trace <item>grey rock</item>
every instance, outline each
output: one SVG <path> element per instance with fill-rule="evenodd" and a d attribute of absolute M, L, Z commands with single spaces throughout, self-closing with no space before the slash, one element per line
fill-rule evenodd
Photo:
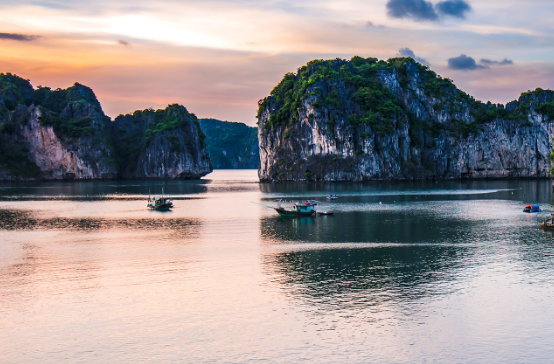
<path fill-rule="evenodd" d="M 258 120 L 258 133 L 261 163 L 258 173 L 261 181 L 343 181 L 490 178 L 546 178 L 550 176 L 550 156 L 554 131 L 554 123 L 535 111 L 537 105 L 554 100 L 554 91 L 524 94 L 518 100 L 510 102 L 506 105 L 507 112 L 513 112 L 523 103 L 531 105 L 522 121 L 498 118 L 481 125 L 479 130 L 473 133 L 451 132 L 443 130 L 435 137 L 421 130 L 412 130 L 407 120 L 394 120 L 394 131 L 389 134 L 382 134 L 371 129 L 369 125 L 352 123 L 347 116 L 359 112 L 359 106 L 351 101 L 355 88 L 346 86 L 341 80 L 329 80 L 323 79 L 308 88 L 306 92 L 313 91 L 316 86 L 324 94 L 306 94 L 300 105 L 297 122 L 286 125 L 270 126 L 269 117 L 276 114 L 281 107 L 273 96 L 266 98 Z M 445 125 L 454 119 L 469 125 L 475 120 L 470 103 L 461 102 L 456 105 L 441 105 L 445 100 L 426 95 L 420 72 L 414 64 L 407 64 L 408 83 L 402 86 L 396 70 L 379 70 L 378 80 L 400 99 L 419 122 L 428 124 L 439 123 Z M 330 106 L 314 107 L 314 101 L 321 103 L 327 93 L 333 90 L 338 91 L 340 108 Z M 337 70 L 344 65 L 349 65 L 348 61 L 336 60 L 332 64 Z M 420 139 L 421 143 L 415 143 L 413 138 Z"/>
<path fill-rule="evenodd" d="M 138 111 L 133 114 L 121 115 L 114 120 L 114 139 L 121 169 L 120 174 L 121 178 L 159 178 L 182 179 L 197 179 L 208 174 L 213 170 L 200 127 L 197 118 L 180 105 L 170 105 L 167 109 L 155 111 L 151 110 Z M 175 127 L 163 128 L 164 130 L 156 133 L 151 130 L 156 130 L 156 114 L 161 112 L 171 115 L 171 119 L 179 120 Z"/>

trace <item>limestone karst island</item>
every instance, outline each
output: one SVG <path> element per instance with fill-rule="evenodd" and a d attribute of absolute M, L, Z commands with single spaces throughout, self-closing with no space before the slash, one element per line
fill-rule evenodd
<path fill-rule="evenodd" d="M 554 0 L 95 0 L 0 0 L 0 363 L 34 364 L 113 363 L 273 364 L 541 364 L 554 362 L 554 41 Z"/>
<path fill-rule="evenodd" d="M 288 73 L 264 100 L 260 100 L 258 112 L 260 159 L 259 178 L 263 181 L 344 181 L 433 179 L 549 177 L 554 120 L 554 91 L 539 89 L 522 93 L 519 98 L 504 105 L 480 102 L 457 88 L 449 79 L 444 78 L 410 58 L 392 58 L 387 61 L 368 58 L 355 57 L 350 60 L 315 60 L 298 69 L 297 73 Z"/>
<path fill-rule="evenodd" d="M 76 180 L 99 179 L 197 179 L 207 175 L 215 168 L 258 168 L 258 150 L 255 129 L 240 123 L 233 123 L 210 119 L 200 120 L 183 106 L 174 104 L 162 110 L 146 109 L 119 116 L 112 120 L 106 116 L 92 89 L 77 83 L 70 88 L 52 90 L 47 87 L 33 88 L 28 80 L 8 73 L 0 75 L 0 180 Z"/>
<path fill-rule="evenodd" d="M 554 91 L 537 88 L 504 105 L 476 100 L 455 86 L 451 80 L 444 78 L 409 57 L 392 58 L 387 61 L 356 56 L 349 60 L 314 60 L 299 68 L 296 73 L 287 73 L 266 98 L 260 100 L 258 107 L 258 133 L 244 124 L 223 122 L 210 119 L 200 120 L 183 106 L 174 104 L 162 110 L 146 109 L 119 116 L 112 120 L 105 115 L 92 89 L 77 83 L 68 89 L 33 88 L 29 81 L 8 73 L 0 75 L 0 178 L 4 180 L 91 179 L 135 179 L 154 178 L 187 179 L 202 178 L 216 168 L 259 168 L 258 174 L 261 181 L 343 181 L 502 178 L 546 178 L 550 176 L 554 112 Z"/>

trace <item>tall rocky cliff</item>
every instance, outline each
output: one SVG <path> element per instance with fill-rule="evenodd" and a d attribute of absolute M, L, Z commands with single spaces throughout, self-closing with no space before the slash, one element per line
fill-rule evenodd
<path fill-rule="evenodd" d="M 403 180 L 426 179 L 549 177 L 551 146 L 554 130 L 554 91 L 540 89 L 523 93 L 519 99 L 504 105 L 479 102 L 456 88 L 451 80 L 442 78 L 410 58 L 395 58 L 385 61 L 369 58 L 354 57 L 350 60 L 313 61 L 299 69 L 297 74 L 287 74 L 267 98 L 260 100 L 258 114 L 258 132 L 261 164 L 259 171 L 259 180 L 321 181 Z"/>
<path fill-rule="evenodd" d="M 156 110 L 148 109 L 117 117 L 114 122 L 114 143 L 119 164 L 122 168 L 120 173 L 123 178 L 166 178 L 197 179 L 209 173 L 213 170 L 205 143 L 205 136 L 200 128 L 198 120 L 194 114 L 190 114 L 184 106 L 173 104 L 162 110 Z"/>
<path fill-rule="evenodd" d="M 110 128 L 110 120 L 103 112 L 98 101 L 90 88 L 77 84 L 65 90 L 42 87 L 34 90 L 29 82 L 11 74 L 0 74 L 0 151 L 1 179 L 15 180 L 20 179 L 75 179 L 114 178 L 117 174 L 113 160 L 113 152 L 107 135 Z"/>
<path fill-rule="evenodd" d="M 91 89 L 78 83 L 67 89 L 52 90 L 46 87 L 33 88 L 29 81 L 8 73 L 0 75 L 0 180 L 65 179 L 110 179 L 119 177 L 148 178 L 154 177 L 167 178 L 198 178 L 211 171 L 206 150 L 200 139 L 202 135 L 195 117 L 188 123 L 177 122 L 170 128 L 161 130 L 149 128 L 157 119 L 132 120 L 134 130 L 142 128 L 137 138 L 132 140 L 125 130 L 127 123 L 113 123 L 104 113 L 99 102 Z M 120 155 L 126 141 L 137 147 L 136 160 L 130 160 L 128 154 Z M 190 116 L 184 107 L 170 106 L 180 111 L 172 114 L 168 111 L 171 118 L 181 121 Z M 140 170 L 128 171 L 131 165 L 140 166 Z"/>
<path fill-rule="evenodd" d="M 206 144 L 210 154 L 210 158 L 214 168 L 221 169 L 257 169 L 259 166 L 259 153 L 257 133 L 257 128 L 247 126 L 246 124 L 235 122 L 222 121 L 214 119 L 199 119 L 203 131 L 206 135 Z"/>

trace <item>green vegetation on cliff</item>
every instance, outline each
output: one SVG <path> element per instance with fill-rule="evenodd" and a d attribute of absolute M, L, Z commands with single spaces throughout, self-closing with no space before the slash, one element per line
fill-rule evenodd
<path fill-rule="evenodd" d="M 141 178 L 156 176 L 164 178 L 199 178 L 211 170 L 209 158 L 205 148 L 205 136 L 201 130 L 198 119 L 183 106 L 175 104 L 161 110 L 148 109 L 120 116 L 113 123 L 103 112 L 101 106 L 92 89 L 78 83 L 66 89 L 53 89 L 41 86 L 34 89 L 29 81 L 15 75 L 9 73 L 0 75 L 0 177 L 5 178 L 21 177 L 60 178 L 111 178 L 119 172 L 122 177 Z M 51 126 L 55 136 L 40 127 Z M 48 158 L 35 158 L 40 153 L 48 154 Z M 32 163 L 31 159 L 39 163 L 40 167 Z M 52 163 L 48 159 L 57 160 Z"/>
<path fill-rule="evenodd" d="M 201 146 L 205 147 L 205 136 L 200 127 L 200 125 L 196 115 L 189 113 L 187 109 L 181 105 L 173 104 L 164 109 L 160 109 L 155 111 L 152 109 L 148 109 L 141 111 L 135 111 L 133 116 L 144 119 L 151 118 L 152 120 L 148 125 L 146 132 L 146 146 L 148 146 L 154 137 L 158 135 L 163 135 L 165 131 L 170 131 L 179 128 L 189 128 L 191 121 L 198 130 Z M 174 139 L 172 142 L 172 149 L 179 148 Z"/>
<path fill-rule="evenodd" d="M 124 174 L 132 174 L 136 169 L 139 156 L 148 149 L 156 139 L 163 143 L 168 143 L 169 151 L 175 153 L 180 153 L 184 147 L 189 154 L 196 157 L 199 150 L 206 147 L 206 136 L 202 131 L 197 117 L 181 105 L 173 104 L 164 109 L 155 110 L 151 108 L 143 110 L 138 110 L 130 114 L 118 116 L 114 121 L 113 143 L 114 143 L 117 164 Z M 194 144 L 197 136 L 199 145 Z"/>
<path fill-rule="evenodd" d="M 25 178 L 32 178 L 37 176 L 40 171 L 36 164 L 30 161 L 26 154 L 28 151 L 26 147 L 15 140 L 14 136 L 18 127 L 17 122 L 23 120 L 27 113 L 17 112 L 18 105 L 31 105 L 33 96 L 33 89 L 29 81 L 19 77 L 10 73 L 0 73 L 0 167 L 17 176 L 21 176 Z"/>
<path fill-rule="evenodd" d="M 552 150 L 543 143 L 547 127 L 541 122 L 554 122 L 554 91 L 538 89 L 522 93 L 518 99 L 504 105 L 481 102 L 458 89 L 450 79 L 444 78 L 408 57 L 392 58 L 386 61 L 355 56 L 351 59 L 314 60 L 299 68 L 296 73 L 287 73 L 266 98 L 259 101 L 258 117 L 261 157 L 260 179 L 269 180 L 326 180 L 338 178 L 355 179 L 378 178 L 458 178 L 471 175 L 522 176 L 544 175 L 545 157 Z M 498 148 L 507 140 L 515 151 Z M 534 163 L 533 167 L 522 165 L 524 159 L 526 164 Z M 514 157 L 518 152 L 524 157 L 518 159 Z M 526 143 L 534 145 L 534 149 L 526 147 Z M 532 134 L 534 141 L 527 141 Z"/>
<path fill-rule="evenodd" d="M 335 126 L 335 115 L 341 115 L 347 118 L 353 126 L 364 124 L 370 126 L 372 131 L 381 135 L 388 135 L 398 128 L 402 128 L 405 122 L 409 123 L 412 142 L 419 145 L 421 137 L 417 134 L 423 132 L 436 137 L 443 131 L 455 134 L 461 133 L 465 138 L 471 133 L 477 133 L 483 125 L 498 118 L 502 118 L 528 125 L 527 112 L 534 106 L 535 100 L 521 103 L 514 109 L 507 110 L 504 106 L 478 101 L 456 87 L 450 79 L 441 77 L 427 67 L 418 63 L 409 57 L 392 58 L 386 61 L 356 56 L 348 61 L 339 59 L 331 60 L 314 60 L 299 69 L 297 73 L 287 73 L 279 83 L 271 92 L 271 97 L 260 100 L 257 117 L 260 118 L 270 105 L 272 96 L 275 103 L 264 126 L 270 129 L 274 127 L 292 125 L 298 122 L 303 104 L 309 99 L 312 107 L 317 110 L 327 109 L 333 112 L 329 120 L 329 129 L 331 133 Z M 445 112 L 451 115 L 444 124 L 434 121 L 424 122 L 410 112 L 405 102 L 383 82 L 383 78 L 395 74 L 401 89 L 408 90 L 422 89 L 425 95 L 438 101 L 433 106 L 436 112 Z M 554 119 L 554 103 L 542 103 L 535 108 L 536 112 Z M 454 116 L 462 113 L 464 109 L 469 110 L 472 120 L 465 122 Z M 348 95 L 339 94 L 341 84 L 351 91 Z M 542 88 L 522 94 L 522 98 L 526 95 L 541 94 Z"/>
<path fill-rule="evenodd" d="M 94 134 L 93 120 L 88 109 L 90 106 L 100 117 L 101 121 L 107 122 L 111 119 L 104 115 L 101 106 L 92 89 L 78 83 L 66 89 L 57 89 L 53 90 L 49 87 L 38 86 L 35 90 L 29 81 L 10 73 L 2 74 L 0 76 L 0 121 L 14 122 L 12 115 L 19 104 L 27 107 L 33 104 L 39 108 L 41 113 L 40 121 L 42 125 L 51 125 L 58 136 L 64 138 L 76 138 L 90 136 Z"/>
<path fill-rule="evenodd" d="M 213 167 L 217 169 L 257 169 L 259 165 L 259 153 L 257 132 L 257 128 L 250 127 L 243 123 L 222 121 L 214 119 L 200 119 L 200 124 L 206 136 L 206 143 L 210 156 Z"/>
<path fill-rule="evenodd" d="M 11 174 L 25 178 L 35 178 L 40 174 L 40 170 L 38 166 L 27 158 L 26 153 L 29 151 L 24 147 L 10 142 L 0 136 L 0 166 L 8 170 Z"/>

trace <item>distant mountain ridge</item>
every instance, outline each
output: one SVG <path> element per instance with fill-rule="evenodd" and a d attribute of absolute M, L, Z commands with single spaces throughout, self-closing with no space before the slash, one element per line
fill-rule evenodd
<path fill-rule="evenodd" d="M 248 126 L 244 123 L 224 121 L 213 119 L 199 119 L 202 130 L 206 136 L 206 143 L 212 164 L 215 169 L 257 169 L 259 166 L 259 154 L 257 128 Z"/>
<path fill-rule="evenodd" d="M 9 73 L 0 73 L 0 180 L 63 179 L 159 178 L 199 178 L 211 172 L 212 168 L 197 118 L 180 105 L 171 105 L 163 110 L 148 109 L 120 116 L 113 122 L 104 113 L 92 89 L 77 83 L 66 89 L 53 90 L 48 87 L 33 88 L 29 81 Z"/>

